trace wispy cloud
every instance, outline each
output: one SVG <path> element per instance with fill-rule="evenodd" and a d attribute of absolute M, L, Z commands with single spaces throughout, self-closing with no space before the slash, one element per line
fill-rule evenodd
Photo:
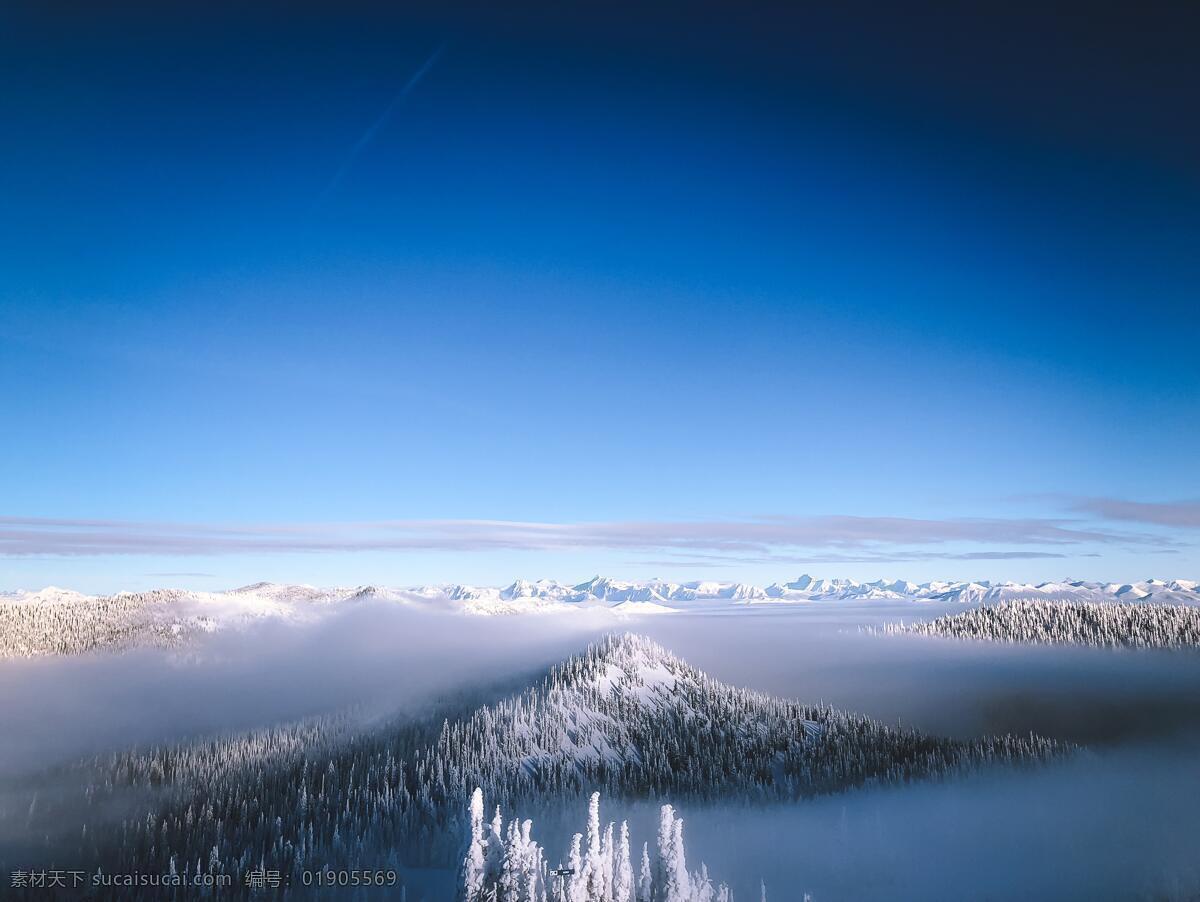
<path fill-rule="evenodd" d="M 488 520 L 400 520 L 346 523 L 235 525 L 0 517 L 0 556 L 219 555 L 246 553 L 311 553 L 402 550 L 467 552 L 505 550 L 542 551 L 577 549 L 607 549 L 643 552 L 705 553 L 739 558 L 811 555 L 814 562 L 936 559 L 980 560 L 1044 557 L 1062 553 L 1045 546 L 1128 545 L 1163 548 L 1177 543 L 1162 535 L 1104 530 L 1073 520 L 1024 518 L 921 519 L 888 517 L 830 516 L 811 517 L 765 516 L 735 520 L 645 521 L 562 523 Z M 937 549 L 956 544 L 991 546 L 977 549 Z M 1031 550 L 1012 546 L 1043 546 Z"/>
<path fill-rule="evenodd" d="M 1107 520 L 1132 522 L 1179 528 L 1200 528 L 1200 499 L 1168 502 L 1144 502 L 1101 497 L 1076 500 L 1071 507 L 1075 510 Z"/>
<path fill-rule="evenodd" d="M 314 209 L 321 207 L 328 198 L 334 193 L 349 170 L 357 159 L 388 123 L 396 110 L 429 72 L 445 51 L 445 45 L 438 46 L 416 71 L 409 78 L 374 122 L 370 125 L 351 149 L 315 204 Z"/>
<path fill-rule="evenodd" d="M 1022 550 L 944 552 L 908 549 L 891 552 L 881 551 L 877 552 L 845 553 L 833 551 L 804 554 L 778 553 L 763 555 L 740 554 L 734 557 L 717 554 L 704 554 L 676 552 L 674 557 L 637 561 L 641 565 L 660 566 L 723 567 L 733 564 L 771 565 L 880 564 L 908 563 L 929 561 L 1023 560 L 1083 558 L 1101 556 L 1095 552 L 1075 552 L 1069 553 Z"/>

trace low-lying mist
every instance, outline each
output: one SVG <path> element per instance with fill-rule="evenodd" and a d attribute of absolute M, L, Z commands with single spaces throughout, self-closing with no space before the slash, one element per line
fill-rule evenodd
<path fill-rule="evenodd" d="M 732 882 L 740 898 L 757 898 L 759 877 L 765 879 L 772 900 L 829 899 L 1052 899 L 1197 898 L 1200 883 L 1200 653 L 1016 646 L 870 634 L 861 628 L 947 612 L 941 606 L 855 604 L 719 608 L 619 622 L 601 612 L 536 617 L 465 617 L 368 602 L 309 626 L 267 621 L 242 631 L 216 633 L 188 651 L 135 650 L 126 653 L 0 662 L 0 778 L 19 782 L 22 776 L 91 752 L 266 725 L 355 706 L 365 712 L 416 714 L 454 694 L 483 698 L 512 690 L 607 630 L 629 630 L 647 634 L 716 679 L 807 702 L 822 702 L 934 733 L 957 736 L 1032 731 L 1088 746 L 1071 760 L 1040 770 L 997 771 L 942 783 L 860 791 L 771 807 L 683 805 L 691 864 L 704 860 L 716 878 Z M 533 813 L 536 833 L 554 855 L 584 823 L 579 799 Z M 605 800 L 605 820 L 629 816 L 638 842 L 653 839 L 658 800 L 634 803 Z M 452 875 L 430 873 L 421 879 L 444 888 Z"/>
<path fill-rule="evenodd" d="M 963 737 L 1002 732 L 1034 732 L 1074 742 L 1101 746 L 1200 730 L 1200 652 L 1019 645 L 872 634 L 864 629 L 886 622 L 945 614 L 945 607 L 862 603 L 782 608 L 775 606 L 730 612 L 659 617 L 638 627 L 708 674 L 726 682 L 808 702 L 818 701 L 937 734 Z"/>
<path fill-rule="evenodd" d="M 828 900 L 1053 900 L 1057 902 L 1136 899 L 1195 900 L 1200 887 L 1200 764 L 1195 754 L 1163 747 L 1133 747 L 1087 754 L 1045 769 L 992 772 L 950 781 L 852 792 L 788 805 L 763 807 L 682 805 L 690 868 L 705 862 L 715 878 L 729 881 L 739 899 L 759 899 L 759 879 L 766 881 L 769 899 L 800 902 L 808 891 L 816 902 Z M 657 806 L 605 804 L 605 819 L 629 817 L 637 841 L 654 840 Z M 584 809 L 578 802 L 570 814 L 577 831 Z"/>
<path fill-rule="evenodd" d="M 865 899 L 1200 899 L 1200 652 L 1144 651 L 1055 646 L 1019 646 L 872 634 L 862 629 L 890 620 L 941 615 L 942 607 L 850 605 L 663 618 L 644 629 L 715 678 L 777 694 L 824 702 L 930 732 L 956 736 L 1032 731 L 1085 745 L 1083 752 L 1052 768 L 984 774 L 950 782 L 854 792 L 784 807 L 695 809 L 688 825 L 689 849 L 716 874 L 733 876 L 738 896 L 757 898 L 759 876 L 766 880 L 773 899 Z"/>
<path fill-rule="evenodd" d="M 188 650 L 133 649 L 127 652 L 0 661 L 0 778 L 100 751 L 276 723 L 354 706 L 383 714 L 419 712 L 430 702 L 461 691 L 507 688 L 521 675 L 535 673 L 581 649 L 602 627 L 595 618 L 584 616 L 484 618 L 420 612 L 383 603 L 366 603 L 313 624 L 299 625 L 266 620 L 242 630 L 216 632 Z"/>

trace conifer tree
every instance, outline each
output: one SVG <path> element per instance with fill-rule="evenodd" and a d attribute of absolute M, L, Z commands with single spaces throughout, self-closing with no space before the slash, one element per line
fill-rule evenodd
<path fill-rule="evenodd" d="M 686 867 L 686 858 L 683 837 L 683 819 L 675 818 L 671 825 L 671 833 L 664 891 L 664 902 L 691 902 L 692 898 L 691 880 Z"/>
<path fill-rule="evenodd" d="M 693 887 L 693 897 L 694 902 L 713 902 L 714 898 L 714 889 L 708 873 L 707 867 L 702 861 L 700 869 L 693 877 L 692 883 Z"/>
<path fill-rule="evenodd" d="M 648 842 L 643 844 L 639 878 L 636 898 L 638 902 L 653 902 L 653 875 L 648 847 Z"/>
<path fill-rule="evenodd" d="M 657 857 L 654 875 L 654 883 L 657 887 L 665 889 L 668 884 L 669 876 L 673 870 L 674 821 L 675 817 L 673 808 L 670 804 L 661 806 L 660 813 L 659 827 L 657 837 Z"/>
<path fill-rule="evenodd" d="M 481 788 L 476 788 L 471 795 L 470 808 L 470 831 L 467 850 L 463 865 L 463 890 L 465 899 L 469 902 L 475 902 L 482 892 L 485 878 L 485 845 L 483 819 L 483 797 Z"/>
<path fill-rule="evenodd" d="M 630 852 L 628 821 L 623 821 L 621 825 L 614 868 L 613 893 L 613 902 L 633 902 L 634 878 Z"/>
<path fill-rule="evenodd" d="M 568 902 L 589 902 L 587 880 L 586 876 L 583 872 L 584 866 L 581 848 L 583 837 L 579 832 L 573 835 L 568 862 L 568 868 L 572 871 L 568 886 Z"/>

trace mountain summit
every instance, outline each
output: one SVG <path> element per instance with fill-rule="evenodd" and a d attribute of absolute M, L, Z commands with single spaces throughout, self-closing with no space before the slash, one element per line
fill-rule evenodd
<path fill-rule="evenodd" d="M 128 820 L 124 831 L 81 830 L 77 860 L 86 861 L 98 843 L 115 844 L 106 859 L 167 874 L 174 863 L 208 861 L 210 868 L 242 878 L 251 867 L 275 869 L 296 879 L 313 859 L 352 869 L 390 860 L 407 865 L 442 867 L 462 860 L 463 812 L 477 786 L 493 804 L 528 810 L 601 792 L 613 798 L 691 801 L 785 802 L 862 786 L 945 778 L 988 766 L 1032 765 L 1058 758 L 1071 748 L 1039 736 L 988 736 L 967 740 L 934 737 L 824 706 L 782 699 L 720 683 L 643 636 L 612 635 L 560 663 L 522 690 L 492 704 L 440 711 L 417 722 L 403 719 L 366 729 L 349 729 L 344 721 L 313 721 L 171 747 L 141 750 L 97 760 L 83 810 L 98 818 L 124 798 L 144 798 L 151 807 Z M 27 806 L 33 818 L 51 815 L 52 800 Z"/>

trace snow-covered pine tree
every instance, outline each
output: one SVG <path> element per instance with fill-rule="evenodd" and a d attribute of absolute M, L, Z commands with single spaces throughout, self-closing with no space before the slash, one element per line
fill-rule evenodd
<path fill-rule="evenodd" d="M 675 818 L 671 826 L 670 856 L 667 868 L 667 876 L 663 896 L 665 902 L 692 902 L 693 897 L 690 876 L 687 870 L 685 849 L 683 838 L 683 818 Z"/>
<path fill-rule="evenodd" d="M 462 866 L 462 891 L 467 902 L 475 902 L 481 894 L 485 879 L 485 868 L 486 852 L 483 821 L 483 796 L 481 788 L 476 788 L 471 795 L 469 812 L 470 820 L 470 830 L 467 849 Z"/>
<path fill-rule="evenodd" d="M 614 823 L 608 822 L 601 840 L 601 865 L 600 870 L 601 882 L 599 888 L 601 902 L 613 902 L 613 891 L 615 860 L 614 843 Z"/>
<path fill-rule="evenodd" d="M 520 899 L 523 887 L 526 882 L 524 852 L 519 823 L 514 819 L 508 825 L 502 869 L 498 884 L 498 896 L 505 899 Z"/>
<path fill-rule="evenodd" d="M 669 876 L 673 868 L 672 852 L 674 840 L 674 823 L 675 817 L 673 808 L 670 804 L 661 806 L 658 832 L 657 837 L 657 856 L 654 873 L 654 885 L 661 889 L 667 887 Z"/>
<path fill-rule="evenodd" d="M 503 869 L 504 853 L 503 821 L 500 809 L 497 805 L 492 821 L 486 832 L 487 839 L 486 848 L 485 866 L 486 880 L 491 883 L 498 881 Z"/>
<path fill-rule="evenodd" d="M 628 821 L 622 821 L 614 866 L 613 893 L 612 891 L 613 902 L 634 902 L 633 896 L 634 888 L 634 877 L 630 853 Z"/>
<path fill-rule="evenodd" d="M 567 902 L 589 902 L 587 881 L 586 876 L 583 872 L 583 857 L 581 849 L 583 837 L 581 833 L 575 833 L 572 838 L 570 853 L 568 859 L 568 867 L 572 872 L 568 880 Z"/>
<path fill-rule="evenodd" d="M 571 839 L 567 866 L 573 872 L 564 883 L 567 902 L 732 902 L 732 893 L 723 882 L 715 887 L 703 862 L 695 875 L 687 873 L 682 818 L 677 817 L 674 809 L 667 804 L 660 810 L 660 834 L 664 859 L 659 865 L 660 882 L 656 883 L 648 843 L 643 844 L 641 870 L 635 891 L 628 823 L 623 821 L 615 841 L 612 822 L 600 837 L 594 856 L 591 833 L 599 833 L 599 798 L 595 794 L 589 799 L 587 836 L 576 832 Z M 469 837 L 483 835 L 483 853 L 471 854 L 479 845 L 472 841 L 464 858 L 460 898 L 466 902 L 553 902 L 544 855 L 532 835 L 532 821 L 512 819 L 505 828 L 499 808 L 490 826 L 483 826 L 483 798 L 480 790 L 471 794 Z M 487 869 L 488 844 L 497 831 L 503 834 L 505 843 L 501 865 L 495 874 Z"/>
<path fill-rule="evenodd" d="M 602 855 L 602 843 L 599 814 L 599 792 L 592 792 L 589 801 L 586 840 L 587 845 L 580 880 L 586 886 L 587 900 L 604 900 L 604 865 Z"/>
<path fill-rule="evenodd" d="M 648 841 L 643 846 L 636 898 L 637 902 L 653 902 L 653 875 L 648 847 Z"/>
<path fill-rule="evenodd" d="M 1163 648 L 1200 647 L 1200 609 L 1189 605 L 1106 602 L 1015 600 L 936 618 L 931 621 L 912 624 L 889 624 L 881 631 L 887 634 L 908 633 L 962 639 L 971 639 L 1010 643 L 1060 644 L 1082 644 L 1108 647 Z"/>

